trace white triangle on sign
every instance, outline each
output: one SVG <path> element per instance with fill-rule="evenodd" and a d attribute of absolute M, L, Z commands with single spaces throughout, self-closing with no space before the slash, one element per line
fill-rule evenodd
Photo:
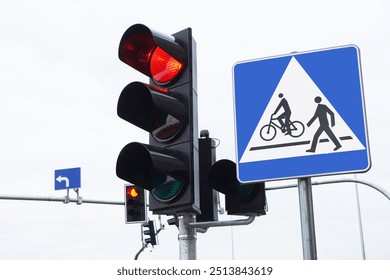
<path fill-rule="evenodd" d="M 239 162 L 241 163 L 268 160 L 286 158 L 308 156 L 323 154 L 360 150 L 364 150 L 365 148 L 329 101 L 294 57 L 292 57 L 273 94 Z M 315 134 L 319 129 L 320 125 L 318 117 L 308 128 L 307 124 L 314 115 L 319 104 L 326 105 L 331 112 L 333 112 L 335 120 L 335 125 L 331 127 L 331 117 L 329 113 L 326 114 L 330 129 L 339 141 L 341 148 L 334 150 L 336 145 L 325 131 L 321 133 L 317 142 L 316 148 L 314 152 L 308 152 L 311 146 Z M 291 131 L 293 136 L 287 135 L 279 128 L 280 124 L 276 119 L 272 121 L 272 128 L 268 129 L 271 117 L 281 101 L 280 92 L 287 101 L 291 110 L 291 114 L 290 119 L 298 130 L 296 131 Z M 275 118 L 283 112 L 283 107 L 275 114 Z M 320 104 L 315 102 L 316 96 L 321 98 Z M 266 139 L 272 136 L 272 131 L 276 132 L 274 138 Z"/>

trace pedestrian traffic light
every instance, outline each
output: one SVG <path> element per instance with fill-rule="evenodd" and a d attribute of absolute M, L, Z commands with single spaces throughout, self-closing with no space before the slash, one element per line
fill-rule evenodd
<path fill-rule="evenodd" d="M 147 212 L 145 196 L 145 192 L 142 188 L 132 185 L 125 185 L 125 222 L 128 223 L 146 222 Z"/>
<path fill-rule="evenodd" d="M 192 30 L 188 28 L 169 36 L 154 32 L 146 26 L 141 24 L 137 24 L 130 27 L 123 35 L 119 45 L 119 57 L 121 61 L 149 77 L 149 84 L 138 82 L 132 82 L 124 88 L 119 98 L 117 109 L 118 116 L 149 133 L 149 143 L 145 144 L 134 142 L 127 145 L 122 149 L 118 157 L 116 167 L 116 173 L 118 177 L 134 184 L 149 191 L 149 209 L 155 214 L 173 215 L 186 212 L 199 213 L 199 175 L 197 125 L 196 44 L 192 37 Z"/>
<path fill-rule="evenodd" d="M 211 187 L 208 180 L 210 168 L 215 161 L 216 155 L 215 143 L 214 139 L 210 138 L 208 130 L 201 130 L 201 138 L 199 138 L 199 172 L 200 200 L 200 204 L 201 214 L 196 216 L 196 221 L 199 222 L 214 221 L 218 221 L 218 192 Z"/>
<path fill-rule="evenodd" d="M 154 221 L 150 220 L 142 224 L 142 228 L 146 228 L 146 230 L 142 230 L 143 232 L 143 239 L 145 243 L 146 244 L 157 245 L 157 236 L 155 228 Z M 145 237 L 145 236 L 149 236 L 150 237 Z"/>
<path fill-rule="evenodd" d="M 267 207 L 264 182 L 244 184 L 239 182 L 236 175 L 236 164 L 229 160 L 223 159 L 225 160 L 220 160 L 213 164 L 210 169 L 209 178 L 209 183 L 211 187 L 225 195 L 225 207 L 228 214 L 235 215 L 247 215 L 251 214 L 262 215 L 266 214 Z"/>

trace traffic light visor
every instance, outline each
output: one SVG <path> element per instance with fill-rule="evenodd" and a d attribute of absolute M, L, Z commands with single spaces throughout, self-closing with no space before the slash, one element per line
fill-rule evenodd
<path fill-rule="evenodd" d="M 211 187 L 220 192 L 225 194 L 225 200 L 227 213 L 230 215 L 249 215 L 247 214 L 266 215 L 266 206 L 265 186 L 264 182 L 245 184 L 240 183 L 237 179 L 236 172 L 236 164 L 229 160 L 219 160 L 211 166 L 209 174 L 209 183 Z"/>
<path fill-rule="evenodd" d="M 125 63 L 151 78 L 158 84 L 166 84 L 172 81 L 181 74 L 185 67 L 185 54 L 183 49 L 180 45 L 176 43 L 174 37 L 170 36 L 166 36 L 152 31 L 144 25 L 140 24 L 137 24 L 130 27 L 124 34 L 120 42 L 118 55 L 120 59 Z"/>
<path fill-rule="evenodd" d="M 188 171 L 184 162 L 173 154 L 172 151 L 156 147 L 135 142 L 132 142 L 123 148 L 118 157 L 116 171 L 118 177 L 134 184 L 150 191 L 157 187 L 160 191 L 160 192 L 170 186 L 175 188 L 178 193 L 183 185 L 188 184 Z M 179 188 L 175 182 L 175 181 L 180 181 Z M 171 199 L 175 196 L 173 195 L 165 199 Z M 159 199 L 163 200 L 165 198 L 162 197 Z"/>
<path fill-rule="evenodd" d="M 160 142 L 164 142 L 172 140 L 179 132 L 182 126 L 182 122 L 185 118 L 187 113 L 187 108 L 183 103 L 170 95 L 168 91 L 138 82 L 133 82 L 126 86 L 122 92 L 118 101 L 117 112 L 119 117 L 151 133 L 156 140 Z"/>
<path fill-rule="evenodd" d="M 233 199 L 237 201 L 245 201 L 249 199 L 254 196 L 258 192 L 258 188 L 252 184 L 245 185 L 241 183 L 237 180 L 236 171 L 236 164 L 229 160 L 219 160 L 211 167 L 209 175 L 209 183 L 211 187 L 220 192 L 230 196 Z"/>

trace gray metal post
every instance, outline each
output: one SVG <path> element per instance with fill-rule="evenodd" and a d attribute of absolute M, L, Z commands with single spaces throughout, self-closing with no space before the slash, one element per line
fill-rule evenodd
<path fill-rule="evenodd" d="M 358 187 L 356 183 L 355 189 L 356 193 L 357 205 L 358 215 L 359 229 L 361 245 L 362 259 L 365 260 L 366 260 L 366 256 L 364 239 L 363 228 L 361 211 L 359 194 Z"/>
<path fill-rule="evenodd" d="M 179 244 L 179 256 L 180 260 L 196 260 L 197 255 L 196 254 L 196 248 L 197 234 L 195 228 L 190 227 L 190 223 L 194 223 L 196 220 L 196 215 L 189 213 L 183 213 L 178 215 L 178 224 L 179 232 L 178 236 Z"/>
<path fill-rule="evenodd" d="M 312 191 L 311 178 L 298 178 L 298 184 L 299 200 L 300 208 L 301 224 L 302 240 L 303 254 L 304 260 L 317 260 L 316 240 L 315 233 L 314 216 L 312 195 Z"/>

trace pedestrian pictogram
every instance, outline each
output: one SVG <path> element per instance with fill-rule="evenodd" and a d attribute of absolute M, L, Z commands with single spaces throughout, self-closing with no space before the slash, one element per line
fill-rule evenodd
<path fill-rule="evenodd" d="M 234 81 L 238 172 L 239 179 L 244 182 L 289 178 L 351 172 L 366 171 L 370 167 L 360 67 L 359 54 L 357 46 L 347 46 L 311 52 L 297 53 L 236 64 L 234 68 Z"/>
<path fill-rule="evenodd" d="M 315 152 L 318 140 L 323 131 L 326 133 L 335 145 L 334 151 L 336 151 L 342 147 L 342 146 L 330 127 L 329 125 L 328 116 L 329 115 L 331 119 L 331 126 L 334 127 L 335 125 L 335 119 L 333 111 L 329 109 L 326 105 L 320 104 L 322 100 L 321 96 L 317 96 L 314 100 L 318 105 L 314 115 L 307 124 L 308 128 L 317 118 L 319 122 L 319 127 L 315 134 L 311 143 L 311 148 L 305 152 Z M 350 139 L 352 138 L 347 138 Z"/>

